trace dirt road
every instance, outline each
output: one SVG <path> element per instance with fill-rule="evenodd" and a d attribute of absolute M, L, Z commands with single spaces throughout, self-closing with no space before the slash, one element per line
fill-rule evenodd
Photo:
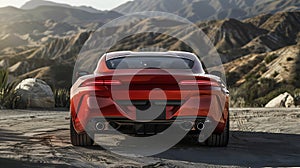
<path fill-rule="evenodd" d="M 87 148 L 79 147 L 73 147 L 69 141 L 69 121 L 65 118 L 69 116 L 67 111 L 44 111 L 0 110 L 0 167 L 39 167 L 43 166 L 50 167 L 201 167 L 205 166 L 209 167 L 230 166 L 238 167 L 259 166 L 270 166 L 274 167 L 283 166 L 300 166 L 300 109 L 231 109 L 231 130 L 230 143 L 227 148 L 211 148 L 199 145 L 194 143 L 187 138 L 174 147 L 163 153 L 152 157 L 134 158 L 120 156 L 111 153 L 103 149 L 99 146 L 95 146 Z"/>

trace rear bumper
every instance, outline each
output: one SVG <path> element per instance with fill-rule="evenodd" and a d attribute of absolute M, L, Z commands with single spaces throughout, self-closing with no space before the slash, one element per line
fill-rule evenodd
<path fill-rule="evenodd" d="M 95 134 L 100 133 L 113 133 L 111 134 L 118 133 L 134 135 L 153 135 L 161 133 L 166 130 L 172 126 L 179 131 L 186 131 L 190 134 L 198 134 L 204 129 L 215 129 L 214 133 L 217 131 L 222 132 L 224 128 L 222 123 L 217 123 L 217 128 L 212 128 L 214 124 L 211 123 L 214 121 L 206 117 L 189 118 L 185 117 L 181 117 L 176 119 L 166 120 L 157 120 L 149 122 L 138 122 L 123 118 L 109 118 L 98 117 L 90 119 L 85 128 L 87 132 Z"/>

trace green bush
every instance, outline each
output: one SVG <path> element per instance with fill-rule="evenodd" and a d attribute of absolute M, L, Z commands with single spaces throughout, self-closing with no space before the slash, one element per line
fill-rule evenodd
<path fill-rule="evenodd" d="M 5 87 L 7 85 L 8 77 L 8 71 L 6 70 L 2 70 L 4 69 L 0 70 L 0 87 L 1 89 Z"/>
<path fill-rule="evenodd" d="M 267 95 L 278 87 L 278 85 L 274 79 L 264 78 L 259 79 L 251 78 L 240 86 L 235 88 L 231 88 L 230 91 L 230 95 L 232 100 L 231 104 L 235 107 L 260 107 L 264 105 L 264 102 L 259 101 L 255 101 L 258 99 Z"/>
<path fill-rule="evenodd" d="M 229 72 L 227 73 L 226 74 L 226 81 L 228 86 L 234 86 L 236 83 L 240 78 L 240 74 L 236 72 Z"/>
<path fill-rule="evenodd" d="M 268 56 L 264 59 L 267 64 L 268 64 L 274 60 L 279 56 L 275 54 L 273 54 Z"/>
<path fill-rule="evenodd" d="M 14 108 L 14 104 L 15 104 L 17 98 L 15 92 L 15 88 L 19 81 L 17 80 L 13 82 L 8 83 L 8 71 L 3 69 L 1 70 L 0 71 L 0 106 L 7 108 Z"/>
<path fill-rule="evenodd" d="M 55 107 L 57 107 L 68 108 L 70 105 L 70 91 L 66 89 L 54 89 L 55 103 Z"/>
<path fill-rule="evenodd" d="M 272 74 L 272 78 L 273 76 L 274 78 L 278 76 L 279 74 L 280 73 L 276 71 Z"/>
<path fill-rule="evenodd" d="M 260 68 L 259 71 L 262 73 L 264 73 L 268 71 L 268 69 L 265 65 L 264 63 Z"/>
<path fill-rule="evenodd" d="M 293 96 L 295 100 L 295 105 L 300 105 L 300 88 L 298 88 L 293 91 L 295 92 L 292 92 Z"/>

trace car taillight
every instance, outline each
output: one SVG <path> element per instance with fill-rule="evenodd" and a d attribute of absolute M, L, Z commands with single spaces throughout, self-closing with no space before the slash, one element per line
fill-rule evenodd
<path fill-rule="evenodd" d="M 180 85 L 188 85 L 186 86 L 191 85 L 206 86 L 210 86 L 217 87 L 221 85 L 219 83 L 214 81 L 198 80 L 184 80 L 180 82 Z"/>
<path fill-rule="evenodd" d="M 80 86 L 82 87 L 91 86 L 106 86 L 117 85 L 121 85 L 121 82 L 117 80 L 100 80 L 94 81 L 96 80 L 89 80 L 91 81 L 87 81 L 83 82 Z"/>

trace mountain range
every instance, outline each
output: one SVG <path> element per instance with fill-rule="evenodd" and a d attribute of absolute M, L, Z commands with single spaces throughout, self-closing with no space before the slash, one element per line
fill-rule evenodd
<path fill-rule="evenodd" d="M 194 22 L 198 21 L 207 20 L 212 20 L 230 18 L 243 19 L 259 15 L 268 13 L 273 14 L 277 12 L 288 12 L 298 10 L 300 9 L 300 1 L 296 0 L 150 0 L 136 0 L 134 1 L 130 1 L 114 9 L 116 11 L 124 14 L 137 12 L 150 11 L 161 11 L 166 12 L 173 13 L 188 19 Z"/>
<path fill-rule="evenodd" d="M 189 19 L 206 34 L 219 53 L 226 72 L 228 86 L 232 87 L 233 100 L 236 106 L 239 106 L 237 100 L 243 99 L 248 106 L 262 106 L 274 95 L 286 89 L 299 88 L 300 78 L 300 19 L 299 0 L 279 0 L 275 1 L 269 0 L 174 0 L 137 0 L 128 2 L 110 11 L 102 11 L 88 7 L 76 7 L 65 4 L 59 4 L 48 1 L 32 0 L 20 8 L 8 7 L 0 8 L 0 68 L 5 68 L 9 70 L 11 79 L 20 78 L 36 77 L 44 80 L 54 88 L 71 88 L 73 70 L 76 59 L 83 46 L 93 35 L 96 30 L 104 24 L 128 13 L 150 10 L 169 12 Z M 113 46 L 109 51 L 128 50 L 137 50 L 143 48 L 163 48 L 167 50 L 180 50 L 193 52 L 193 50 L 182 41 L 164 34 L 152 33 L 141 33 L 124 38 Z M 133 22 L 125 22 L 122 26 L 111 28 L 105 31 L 107 36 L 116 36 L 125 30 L 133 29 L 140 29 L 147 30 L 167 21 L 158 19 L 138 19 Z M 184 35 L 184 38 L 190 38 L 195 32 L 186 33 L 175 22 L 166 28 L 166 32 L 176 32 Z M 82 66 L 88 67 L 91 73 L 96 61 L 85 57 Z M 254 87 L 251 95 L 244 93 L 250 87 Z M 100 42 L 92 45 L 100 47 L 106 43 Z M 211 72 L 217 67 L 208 67 Z M 88 53 L 97 56 L 99 52 Z"/>
<path fill-rule="evenodd" d="M 81 10 L 92 13 L 100 13 L 103 11 L 100 11 L 92 7 L 88 6 L 77 6 L 79 7 L 68 5 L 70 4 L 57 3 L 49 1 L 41 0 L 32 0 L 27 2 L 19 8 L 22 8 L 20 9 L 29 10 L 34 9 L 41 6 L 58 6 L 68 8 L 72 8 Z"/>
<path fill-rule="evenodd" d="M 117 15 L 148 11 L 158 11 L 172 13 L 188 19 L 193 22 L 208 20 L 218 20 L 227 18 L 244 19 L 256 16 L 262 14 L 273 14 L 279 12 L 290 12 L 300 10 L 300 1 L 296 0 L 150 0 L 139 0 L 129 1 L 121 5 L 110 11 L 101 11 L 92 7 L 84 6 L 75 6 L 43 0 L 30 0 L 23 5 L 20 9 L 25 10 L 33 10 L 40 7 L 47 6 L 68 8 L 67 12 L 59 11 L 61 12 L 53 11 L 47 11 L 40 13 L 38 10 L 28 14 L 35 17 L 29 19 L 44 19 L 46 13 L 55 13 L 64 16 L 68 13 L 74 14 L 74 9 L 95 14 L 107 14 L 103 17 L 110 19 L 113 17 L 118 17 Z M 88 21 L 94 20 L 95 16 L 100 17 L 100 15 L 94 15 L 92 16 L 85 13 L 81 13 L 75 16 L 82 16 L 80 20 L 91 17 Z M 39 13 L 42 17 L 37 17 Z M 70 21 L 68 20 L 59 20 L 62 21 Z M 47 9 L 41 9 L 42 11 Z"/>
<path fill-rule="evenodd" d="M 66 7 L 59 5 L 55 6 L 38 6 L 30 10 L 26 9 L 21 9 L 13 7 L 8 7 L 0 8 L 0 23 L 11 23 L 23 21 L 44 21 L 49 19 L 53 20 L 57 22 L 63 22 L 81 25 L 97 22 L 95 23 L 105 23 L 111 20 L 121 16 L 121 14 L 117 12 L 113 11 L 99 11 L 95 13 L 88 12 L 77 7 Z"/>

